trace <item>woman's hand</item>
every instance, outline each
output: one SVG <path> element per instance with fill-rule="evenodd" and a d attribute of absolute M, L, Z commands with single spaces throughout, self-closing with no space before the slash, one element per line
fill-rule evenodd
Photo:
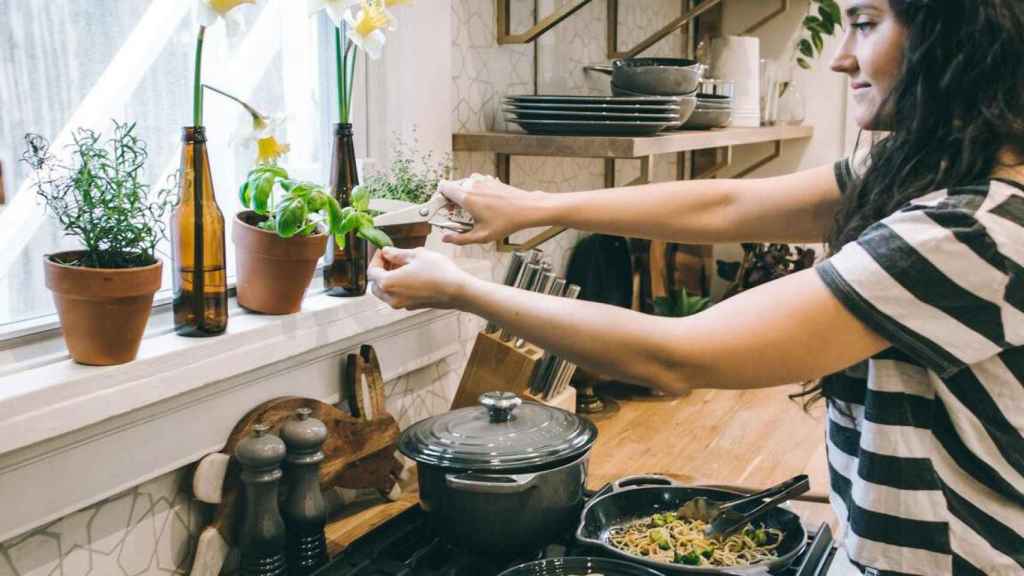
<path fill-rule="evenodd" d="M 368 269 L 368 278 L 372 283 L 372 293 L 393 308 L 413 310 L 427 308 L 444 309 L 456 307 L 458 298 L 463 289 L 475 278 L 458 268 L 447 256 L 421 248 L 406 250 L 388 247 L 377 251 Z"/>
<path fill-rule="evenodd" d="M 438 192 L 470 213 L 474 220 L 473 230 L 462 234 L 450 233 L 443 237 L 444 242 L 459 245 L 485 243 L 502 239 L 517 231 L 541 224 L 544 201 L 548 195 L 542 192 L 528 192 L 502 183 L 493 177 L 474 174 L 467 179 L 449 181 L 444 180 L 439 183 Z"/>

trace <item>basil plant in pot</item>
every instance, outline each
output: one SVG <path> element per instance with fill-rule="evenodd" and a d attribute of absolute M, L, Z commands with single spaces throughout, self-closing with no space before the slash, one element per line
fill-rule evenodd
<path fill-rule="evenodd" d="M 372 216 L 367 212 L 369 199 L 365 193 L 352 195 L 352 205 L 343 208 L 329 191 L 319 184 L 291 179 L 285 168 L 272 164 L 260 164 L 251 170 L 240 189 L 240 198 L 243 206 L 251 209 L 237 214 L 232 236 L 236 249 L 238 303 L 247 309 L 268 314 L 288 314 L 298 312 L 305 292 L 315 272 L 318 260 L 325 253 L 327 234 L 332 234 L 338 246 L 344 246 L 346 235 L 351 232 L 379 247 L 391 245 L 390 238 L 373 227 Z"/>
<path fill-rule="evenodd" d="M 162 263 L 156 255 L 158 243 L 166 238 L 166 218 L 174 204 L 173 186 L 153 192 L 143 179 L 147 153 L 145 143 L 135 135 L 135 124 L 114 122 L 114 135 L 105 141 L 102 134 L 82 127 L 74 131 L 67 156 L 52 153 L 49 142 L 38 134 L 26 134 L 23 160 L 34 169 L 33 186 L 46 208 L 56 219 L 66 235 L 79 241 L 82 248 L 44 255 L 45 284 L 52 292 L 68 349 L 75 362 L 91 365 L 111 365 L 129 362 L 136 357 L 152 306 L 154 294 L 161 287 Z"/>

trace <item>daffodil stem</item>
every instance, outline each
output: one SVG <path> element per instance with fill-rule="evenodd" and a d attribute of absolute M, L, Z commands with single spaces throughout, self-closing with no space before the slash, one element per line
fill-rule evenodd
<path fill-rule="evenodd" d="M 205 32 L 205 26 L 200 26 L 199 32 L 197 38 L 195 54 L 195 72 L 193 102 L 193 126 L 198 127 L 202 125 L 203 117 L 202 87 L 201 76 L 202 55 Z"/>
<path fill-rule="evenodd" d="M 347 87 L 346 102 L 346 109 L 349 115 L 351 112 L 351 108 L 352 94 L 354 86 L 354 75 L 355 69 L 358 59 L 354 53 L 353 55 L 353 43 L 349 41 L 346 47 L 346 54 L 345 58 L 346 62 L 347 81 L 346 83 Z"/>
<path fill-rule="evenodd" d="M 347 78 L 343 71 L 347 69 L 347 50 L 343 56 L 341 45 L 341 31 L 340 27 L 335 27 L 335 39 L 336 69 L 338 88 L 339 118 L 339 122 L 344 123 L 348 122 L 348 112 L 346 98 L 346 94 L 347 90 L 346 83 Z"/>

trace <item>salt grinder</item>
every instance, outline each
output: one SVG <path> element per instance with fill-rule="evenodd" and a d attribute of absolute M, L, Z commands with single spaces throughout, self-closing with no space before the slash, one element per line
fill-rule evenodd
<path fill-rule="evenodd" d="M 286 451 L 285 446 L 281 439 L 269 433 L 270 427 L 265 424 L 255 424 L 253 428 L 253 434 L 242 440 L 234 453 L 242 467 L 241 478 L 244 484 L 245 504 L 243 520 L 239 534 L 241 576 L 286 576 L 288 572 L 285 554 L 285 526 L 278 507 L 278 490 L 282 472 L 280 466 Z"/>
<path fill-rule="evenodd" d="M 287 446 L 287 477 L 288 489 L 283 511 L 284 519 L 287 530 L 287 553 L 290 576 L 307 576 L 328 562 L 324 530 L 327 518 L 327 512 L 319 482 L 319 465 L 325 459 L 321 447 L 327 436 L 327 429 L 323 422 L 311 417 L 312 410 L 304 407 L 296 410 L 296 414 L 283 425 L 281 432 L 282 438 Z"/>

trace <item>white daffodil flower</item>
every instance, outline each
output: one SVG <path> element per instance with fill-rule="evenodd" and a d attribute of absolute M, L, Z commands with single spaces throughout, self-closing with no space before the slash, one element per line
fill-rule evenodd
<path fill-rule="evenodd" d="M 255 4 L 256 0 L 195 0 L 195 14 L 199 25 L 207 27 L 211 26 L 216 23 L 219 18 L 227 18 L 229 13 L 242 4 Z"/>
<path fill-rule="evenodd" d="M 340 27 L 342 26 L 344 15 L 350 11 L 351 9 L 360 5 L 361 0 L 307 0 L 308 11 L 311 16 L 322 10 L 326 11 L 335 26 Z"/>
<path fill-rule="evenodd" d="M 345 12 L 344 20 L 348 27 L 349 39 L 372 59 L 379 59 L 386 41 L 386 37 L 383 30 L 390 26 L 393 20 L 389 12 L 381 5 L 363 0 L 359 12 L 354 17 L 352 12 Z"/>

